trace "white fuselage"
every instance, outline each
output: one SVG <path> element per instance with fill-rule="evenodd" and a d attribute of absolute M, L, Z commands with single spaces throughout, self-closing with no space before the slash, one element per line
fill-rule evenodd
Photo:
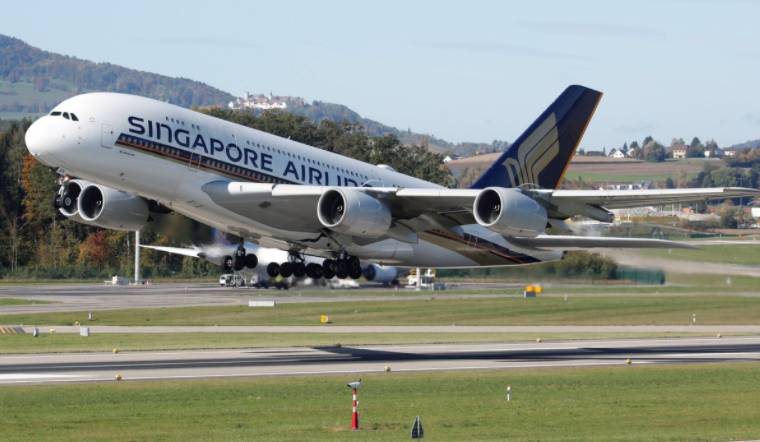
<path fill-rule="evenodd" d="M 92 93 L 73 97 L 56 106 L 55 111 L 75 114 L 78 121 L 50 115 L 42 117 L 33 124 L 27 133 L 27 148 L 43 163 L 64 169 L 68 174 L 154 200 L 188 217 L 225 232 L 235 233 L 256 240 L 271 238 L 284 242 L 310 240 L 315 248 L 326 248 L 327 239 L 311 233 L 280 229 L 275 225 L 239 215 L 216 204 L 202 189 L 203 185 L 217 180 L 302 184 L 334 187 L 355 186 L 432 188 L 441 186 L 384 168 L 166 103 L 142 97 L 112 93 Z M 510 243 L 499 234 L 474 224 L 445 231 L 427 232 L 415 245 L 389 238 L 363 245 L 351 244 L 345 250 L 362 259 L 401 266 L 462 267 L 510 265 L 560 259 L 562 252 L 524 249 Z M 315 207 L 303 208 L 315 212 Z"/>

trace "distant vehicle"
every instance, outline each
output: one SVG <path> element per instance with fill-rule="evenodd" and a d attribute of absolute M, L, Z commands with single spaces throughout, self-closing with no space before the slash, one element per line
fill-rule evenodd
<path fill-rule="evenodd" d="M 242 287 L 246 286 L 246 282 L 244 277 L 239 274 L 224 274 L 220 276 L 219 282 L 220 286 L 225 287 Z"/>

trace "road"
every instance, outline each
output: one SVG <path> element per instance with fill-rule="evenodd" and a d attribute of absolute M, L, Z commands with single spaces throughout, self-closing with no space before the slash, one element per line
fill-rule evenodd
<path fill-rule="evenodd" d="M 11 384 L 112 381 L 118 373 L 125 381 L 297 375 L 357 375 L 362 373 L 385 372 L 387 367 L 393 372 L 476 370 L 552 367 L 621 366 L 630 358 L 633 365 L 676 363 L 743 361 L 760 361 L 760 337 L 709 339 L 705 338 L 579 341 L 539 344 L 454 344 L 266 349 L 140 352 L 120 353 L 81 353 L 7 356 L 0 358 L 0 384 Z"/>

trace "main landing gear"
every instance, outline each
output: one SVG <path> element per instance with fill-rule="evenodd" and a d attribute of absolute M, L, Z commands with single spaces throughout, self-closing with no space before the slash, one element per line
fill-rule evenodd
<path fill-rule="evenodd" d="M 244 268 L 253 269 L 258 265 L 258 259 L 256 255 L 247 253 L 245 248 L 241 245 L 236 250 L 234 256 L 224 256 L 222 265 L 225 272 L 240 271 L 244 269 Z"/>
<path fill-rule="evenodd" d="M 286 277 L 294 276 L 299 278 L 305 276 L 313 279 L 317 279 L 322 277 L 329 279 L 336 277 L 343 279 L 349 277 L 353 279 L 361 278 L 362 274 L 359 258 L 342 253 L 337 259 L 325 259 L 321 265 L 316 263 L 310 263 L 306 264 L 304 258 L 298 255 L 292 254 L 289 261 L 280 264 L 276 263 L 270 263 L 267 267 L 267 274 L 273 278 L 280 276 Z"/>

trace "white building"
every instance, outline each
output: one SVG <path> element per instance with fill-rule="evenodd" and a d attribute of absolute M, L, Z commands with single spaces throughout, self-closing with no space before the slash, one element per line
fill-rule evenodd
<path fill-rule="evenodd" d="M 617 159 L 623 159 L 627 156 L 622 152 L 623 151 L 616 148 L 614 148 L 609 152 L 608 157 L 609 157 Z"/>

